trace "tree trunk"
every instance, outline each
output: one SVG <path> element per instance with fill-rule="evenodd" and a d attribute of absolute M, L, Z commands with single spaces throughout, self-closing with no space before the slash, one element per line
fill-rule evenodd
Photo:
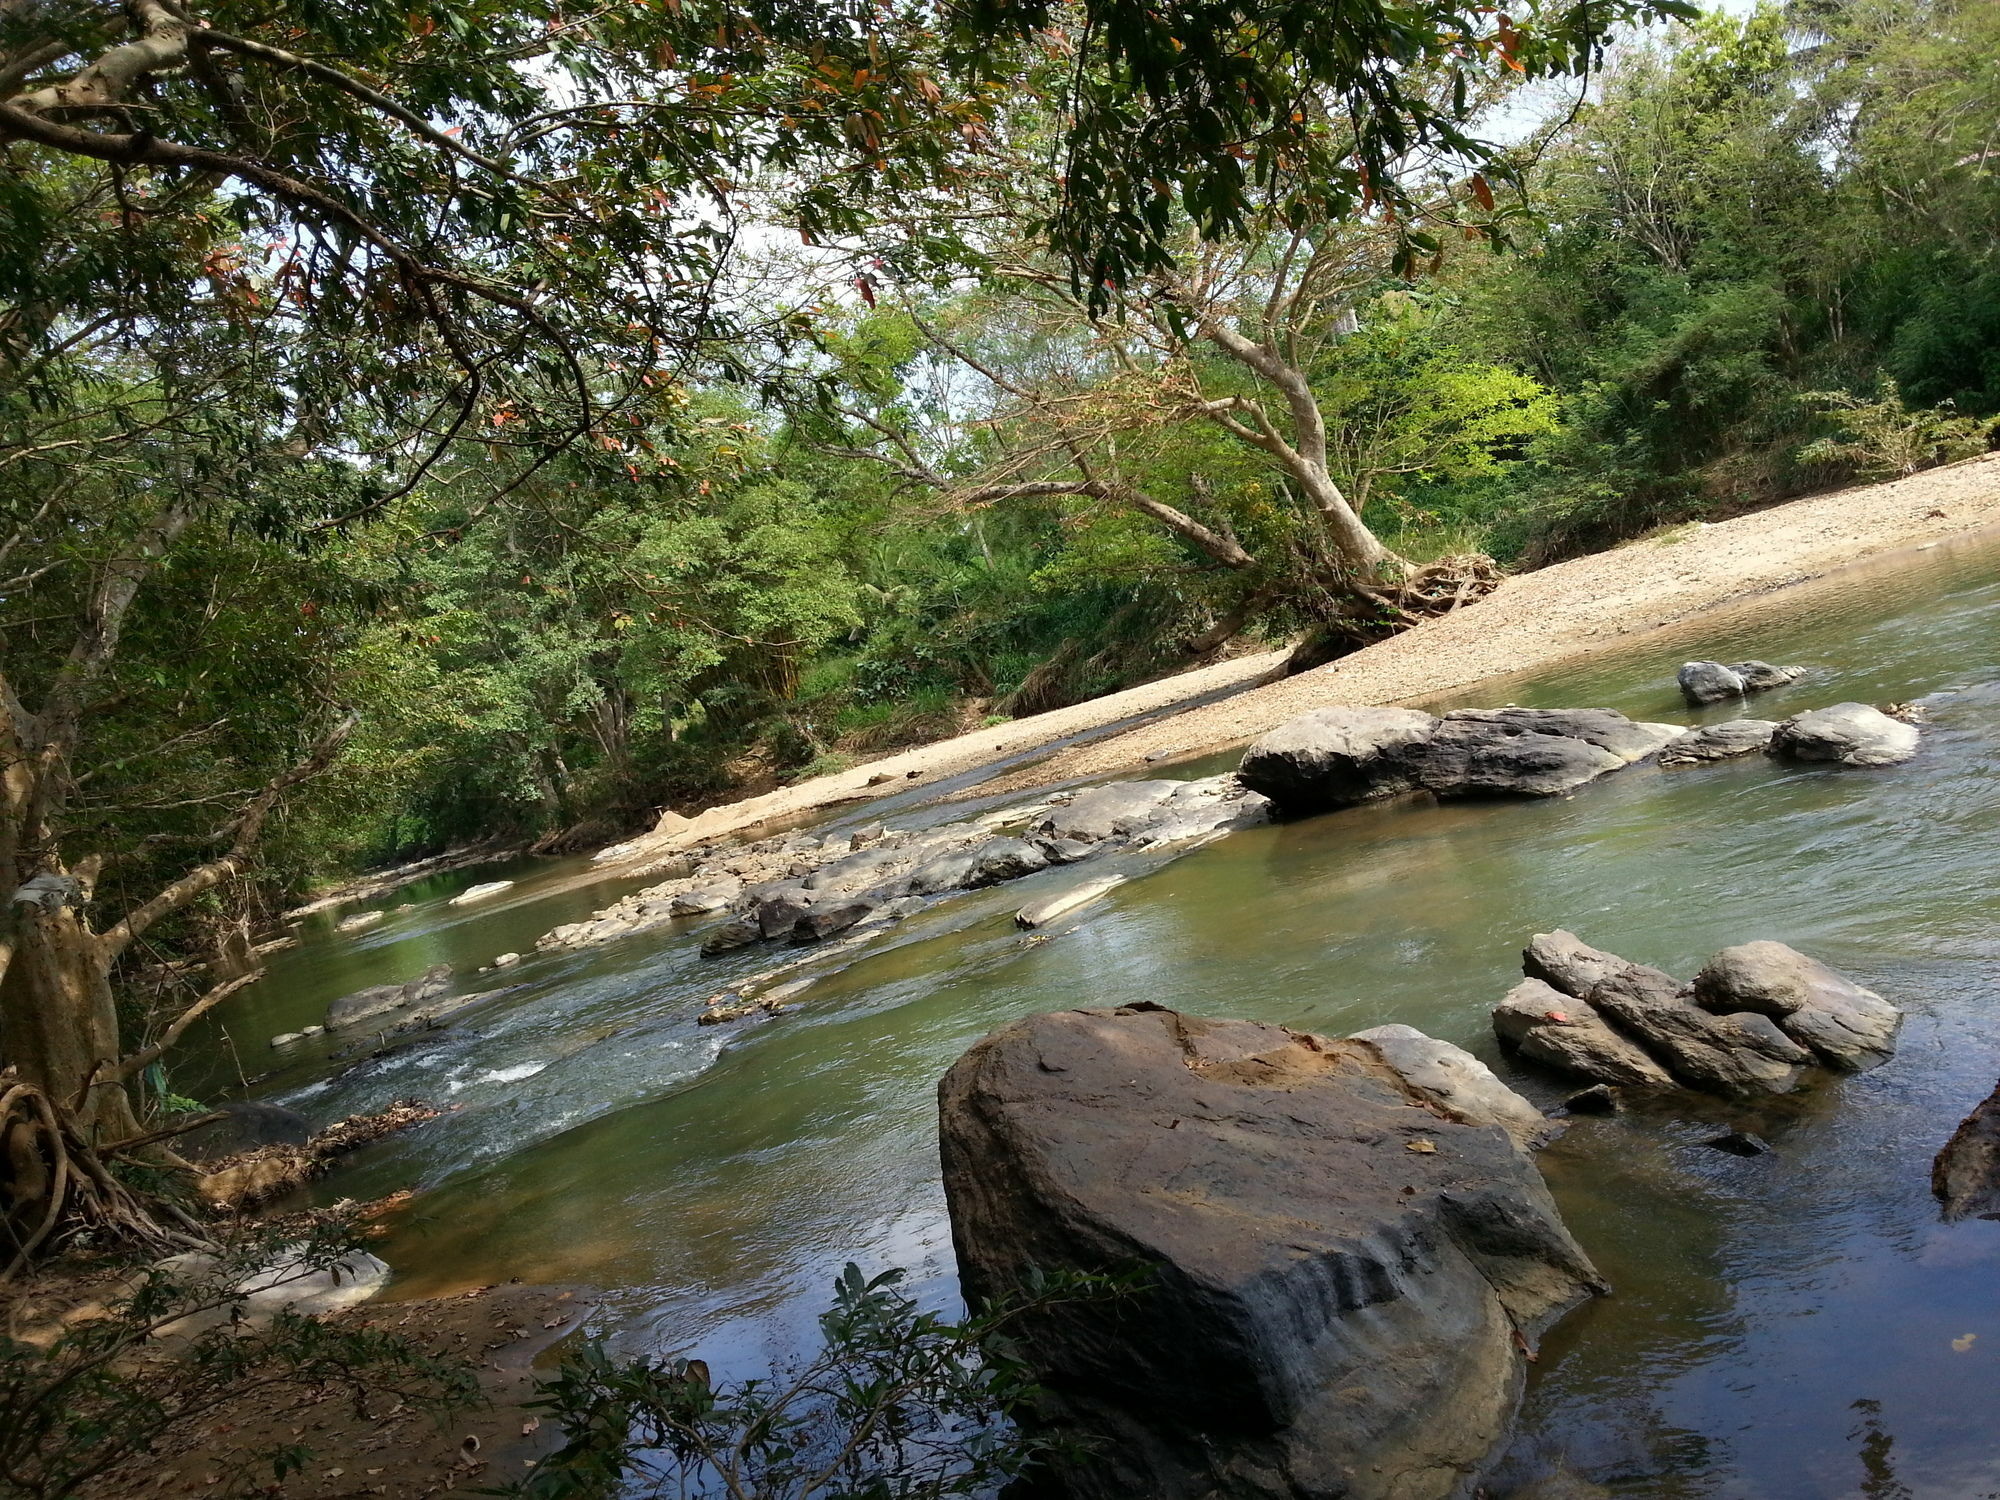
<path fill-rule="evenodd" d="M 20 1079 L 47 1094 L 86 1140 L 95 1143 L 128 1138 L 139 1133 L 131 1100 L 122 1079 L 102 1076 L 121 1056 L 118 1019 L 105 945 L 68 906 L 51 911 L 17 905 L 14 957 L 0 986 L 0 1052 Z"/>

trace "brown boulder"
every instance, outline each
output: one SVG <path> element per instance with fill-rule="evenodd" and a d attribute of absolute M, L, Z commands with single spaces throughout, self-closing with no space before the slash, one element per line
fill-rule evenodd
<path fill-rule="evenodd" d="M 955 1064 L 940 1085 L 941 1153 L 961 1277 L 974 1303 L 1018 1290 L 1033 1270 L 1144 1270 L 1148 1285 L 1130 1297 L 1042 1307 L 1020 1325 L 1021 1344 L 1049 1396 L 1040 1420 L 1087 1445 L 1081 1457 L 1042 1477 L 1045 1492 L 1082 1499 L 1196 1500 L 1208 1496 L 1307 1500 L 1457 1500 L 1468 1495 L 1518 1403 L 1526 1352 L 1542 1328 L 1603 1285 L 1563 1225 L 1533 1163 L 1498 1123 L 1466 1123 L 1399 1075 L 1378 1044 L 1330 1041 L 1254 1022 L 1209 1020 L 1139 1006 L 1032 1016 L 983 1039 Z"/>

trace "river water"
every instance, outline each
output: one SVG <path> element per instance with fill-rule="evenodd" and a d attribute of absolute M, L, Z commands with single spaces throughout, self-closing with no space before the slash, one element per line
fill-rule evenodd
<path fill-rule="evenodd" d="M 698 1002 L 770 955 L 701 960 L 686 929 L 562 955 L 533 955 L 533 938 L 624 893 L 577 860 L 462 872 L 406 888 L 380 904 L 411 907 L 350 938 L 317 920 L 218 1021 L 249 1071 L 272 1067 L 265 1037 L 314 1021 L 335 994 L 449 961 L 465 972 L 508 949 L 531 954 L 519 967 L 461 983 L 518 985 L 418 1046 L 338 1076 L 322 1055 L 283 1067 L 254 1090 L 325 1120 L 415 1094 L 455 1108 L 444 1120 L 371 1148 L 323 1189 L 359 1198 L 417 1186 L 381 1248 L 407 1296 L 518 1276 L 606 1288 L 601 1324 L 625 1348 L 700 1350 L 721 1373 L 745 1373 L 802 1349 L 839 1265 L 904 1266 L 934 1303 L 956 1296 L 935 1153 L 933 1085 L 955 1056 L 984 1032 L 1032 1010 L 1144 1000 L 1336 1034 L 1397 1020 L 1472 1048 L 1540 1101 L 1563 1090 L 1500 1061 L 1485 1021 L 1530 933 L 1566 925 L 1597 945 L 1684 975 L 1727 943 L 1776 937 L 1850 972 L 1907 1010 L 1900 1054 L 1887 1067 L 1763 1106 L 1704 1101 L 1576 1123 L 1541 1159 L 1570 1225 L 1616 1290 L 1568 1318 L 1546 1341 L 1504 1482 L 1530 1481 L 1555 1465 L 1651 1500 L 1966 1500 L 2000 1493 L 2000 1222 L 1940 1223 L 1927 1187 L 1930 1157 L 2000 1071 L 2000 543 L 1984 540 L 1884 560 L 1632 642 L 1578 666 L 1457 694 L 1453 705 L 1611 706 L 1639 718 L 1695 722 L 1675 693 L 1672 671 L 1688 655 L 1802 662 L 1809 674 L 1751 710 L 1772 717 L 1839 700 L 1923 700 L 1931 717 L 1917 761 L 1877 773 L 1745 763 L 1621 772 L 1562 802 L 1377 806 L 1233 835 L 1153 872 L 1031 942 L 1008 922 L 1032 882 L 947 905 L 806 995 L 799 1010 L 757 1027 L 697 1028 Z M 1765 1135 L 1774 1153 L 1742 1160 L 1699 1144 L 1730 1126 Z M 523 883 L 488 903 L 452 909 L 445 899 L 474 882 L 513 876 Z M 1170 773 L 1209 774 L 1228 756 Z"/>

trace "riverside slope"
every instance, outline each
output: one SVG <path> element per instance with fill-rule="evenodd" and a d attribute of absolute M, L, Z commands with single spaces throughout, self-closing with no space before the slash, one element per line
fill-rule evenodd
<path fill-rule="evenodd" d="M 1575 658 L 1732 602 L 1782 589 L 1876 555 L 1953 539 L 2000 523 L 2000 453 L 1897 480 L 1803 499 L 1713 524 L 1700 524 L 1506 579 L 1492 596 L 1315 670 L 1153 719 L 1137 728 L 1063 749 L 981 785 L 980 793 L 1008 792 L 1126 771 L 1153 758 L 1191 756 L 1241 743 L 1317 707 L 1408 703 L 1499 676 Z M 1237 659 L 1064 709 L 981 730 L 750 799 L 709 809 L 691 821 L 669 813 L 652 833 L 632 841 L 623 857 L 636 863 L 763 822 L 900 792 L 1139 714 L 1157 713 L 1270 675 L 1284 652 Z"/>

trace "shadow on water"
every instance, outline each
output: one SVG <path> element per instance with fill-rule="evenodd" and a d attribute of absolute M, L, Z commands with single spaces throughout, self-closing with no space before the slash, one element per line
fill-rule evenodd
<path fill-rule="evenodd" d="M 1234 835 L 1124 887 L 1040 941 L 1009 925 L 1023 889 L 989 893 L 815 987 L 799 1010 L 751 1030 L 696 1027 L 698 1001 L 768 955 L 700 961 L 683 931 L 522 963 L 516 988 L 420 1046 L 333 1079 L 323 1059 L 289 1067 L 277 1093 L 328 1117 L 414 1092 L 464 1107 L 436 1124 L 372 1148 L 328 1190 L 358 1196 L 419 1184 L 383 1249 L 409 1295 L 512 1276 L 593 1282 L 611 1290 L 606 1326 L 632 1347 L 700 1347 L 719 1370 L 743 1371 L 800 1347 L 841 1261 L 911 1267 L 933 1300 L 955 1295 L 933 1134 L 934 1082 L 968 1042 L 1035 1009 L 1140 1000 L 1339 1033 L 1400 1020 L 1473 1048 L 1544 1103 L 1562 1090 L 1497 1058 L 1485 1022 L 1528 934 L 1562 924 L 1615 951 L 1686 975 L 1713 949 L 1759 936 L 1789 941 L 1855 974 L 1909 1012 L 1901 1053 L 1888 1067 L 1761 1107 L 1713 1102 L 1578 1122 L 1543 1158 L 1564 1214 L 1616 1288 L 1549 1335 L 1497 1494 L 1559 1467 L 1619 1494 L 1669 1500 L 1962 1500 L 1999 1493 L 2000 1223 L 1940 1224 L 1927 1190 L 1930 1155 L 2000 1072 L 2000 589 L 1992 544 L 1909 557 L 1735 610 L 1558 671 L 1487 687 L 1464 701 L 1613 706 L 1639 717 L 1686 721 L 1671 676 L 1684 655 L 1801 661 L 1810 677 L 1755 704 L 1768 717 L 1840 699 L 1924 699 L 1933 717 L 1918 761 L 1877 774 L 1754 763 L 1624 772 L 1566 802 L 1376 807 Z M 437 956 L 478 963 L 615 895 L 554 868 L 490 911 L 442 907 L 446 891 L 397 893 L 418 908 L 355 940 L 312 936 L 230 1015 L 238 1036 L 292 1028 L 346 987 L 414 974 Z M 1732 1126 L 1769 1138 L 1773 1154 L 1740 1160 L 1699 1143 Z"/>

